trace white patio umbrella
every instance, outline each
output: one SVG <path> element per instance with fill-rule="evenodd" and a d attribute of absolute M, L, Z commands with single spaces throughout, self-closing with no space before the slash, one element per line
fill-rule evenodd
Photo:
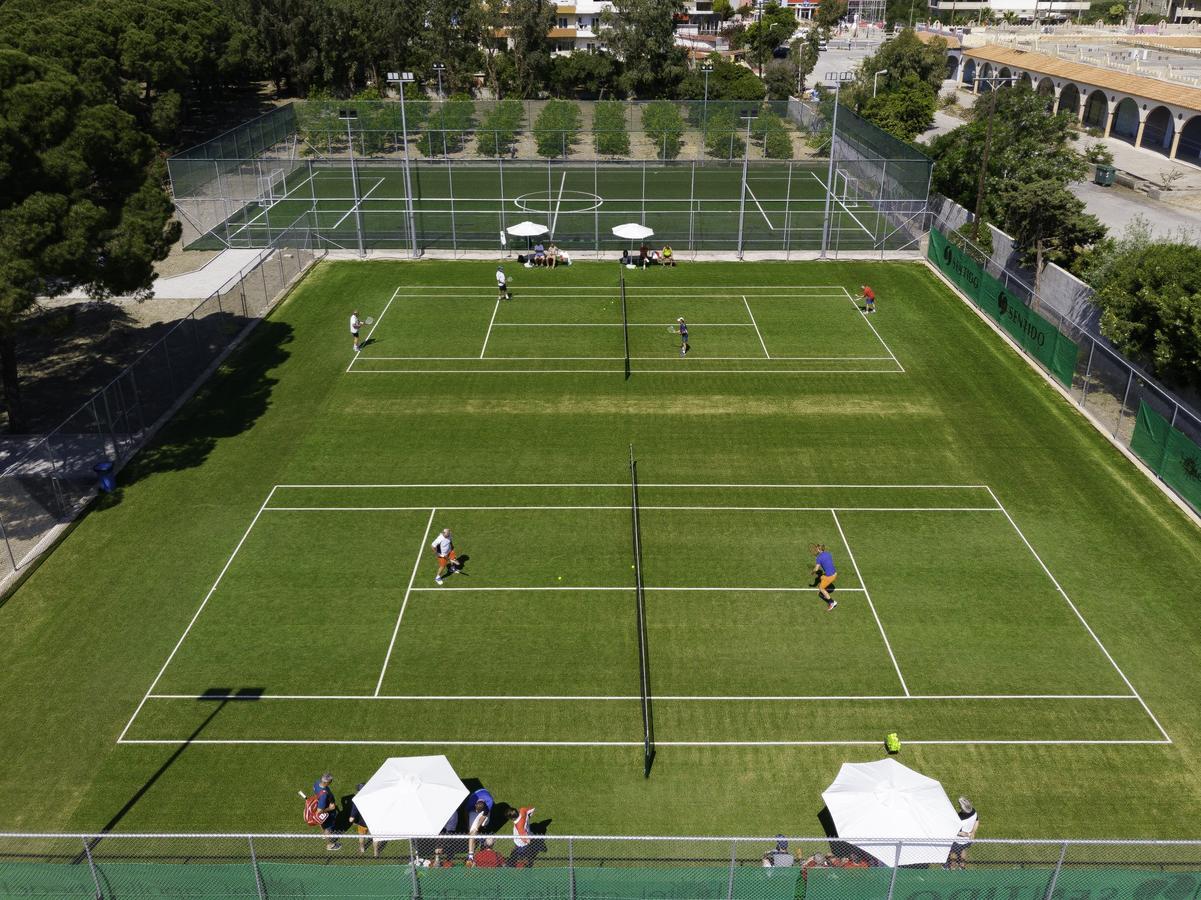
<path fill-rule="evenodd" d="M 529 248 L 529 237 L 546 234 L 549 230 L 546 226 L 526 220 L 511 226 L 505 230 L 510 234 L 516 236 L 527 236 L 527 251 Z"/>
<path fill-rule="evenodd" d="M 612 232 L 615 236 L 633 241 L 640 241 L 654 234 L 654 230 L 638 223 L 625 223 L 612 228 Z"/>
<path fill-rule="evenodd" d="M 928 840 L 932 843 L 901 844 L 899 861 L 901 865 L 945 862 L 960 827 L 960 820 L 940 783 L 905 766 L 890 757 L 874 762 L 842 765 L 837 777 L 822 795 L 836 827 L 839 839 L 858 847 L 889 866 L 897 865 L 897 839 Z"/>
<path fill-rule="evenodd" d="M 355 796 L 354 801 L 372 834 L 387 834 L 433 836 L 439 834 L 449 819 L 469 793 L 444 755 L 410 757 L 395 757 L 387 759 Z"/>
<path fill-rule="evenodd" d="M 633 242 L 642 240 L 653 235 L 654 231 L 648 227 L 637 223 L 625 223 L 612 228 L 612 233 L 616 236 Z"/>

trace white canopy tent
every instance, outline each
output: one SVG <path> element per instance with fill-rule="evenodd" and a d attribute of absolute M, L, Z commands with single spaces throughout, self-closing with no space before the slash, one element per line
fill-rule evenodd
<path fill-rule="evenodd" d="M 444 754 L 435 756 L 395 757 L 387 759 L 355 796 L 354 801 L 372 834 L 433 836 L 439 834 L 469 793 Z"/>

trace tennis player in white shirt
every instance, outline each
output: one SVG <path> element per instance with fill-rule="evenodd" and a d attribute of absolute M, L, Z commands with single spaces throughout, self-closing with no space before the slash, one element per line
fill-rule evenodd
<path fill-rule="evenodd" d="M 357 309 L 351 313 L 349 323 L 350 333 L 352 334 L 353 342 L 353 349 L 356 353 L 360 351 L 359 334 L 362 323 L 358 315 Z"/>
<path fill-rule="evenodd" d="M 452 573 L 458 570 L 457 558 L 452 539 L 452 531 L 446 527 L 432 542 L 431 547 L 436 554 L 438 562 L 438 570 L 435 578 L 436 584 L 442 584 L 444 575 L 449 571 Z"/>
<path fill-rule="evenodd" d="M 495 273 L 498 286 L 499 300 L 511 300 L 512 298 L 507 285 L 508 284 L 506 275 L 502 267 L 499 265 Z"/>

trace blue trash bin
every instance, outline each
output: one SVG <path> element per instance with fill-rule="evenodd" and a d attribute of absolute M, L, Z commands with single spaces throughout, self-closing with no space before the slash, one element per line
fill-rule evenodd
<path fill-rule="evenodd" d="M 99 475 L 99 485 L 101 492 L 110 493 L 114 491 L 116 486 L 113 463 L 106 460 L 94 466 L 94 471 Z"/>

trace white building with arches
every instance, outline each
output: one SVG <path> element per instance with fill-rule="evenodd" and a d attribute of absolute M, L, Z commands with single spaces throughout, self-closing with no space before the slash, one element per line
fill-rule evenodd
<path fill-rule="evenodd" d="M 1024 83 L 1047 97 L 1049 111 L 1074 113 L 1082 127 L 1099 129 L 1107 137 L 1114 137 L 1163 156 L 1201 167 L 1201 89 L 1146 76 L 1114 72 L 1101 67 L 1069 61 L 1042 53 L 987 45 L 973 50 L 948 50 L 948 77 L 978 93 L 988 92 L 997 83 Z"/>

